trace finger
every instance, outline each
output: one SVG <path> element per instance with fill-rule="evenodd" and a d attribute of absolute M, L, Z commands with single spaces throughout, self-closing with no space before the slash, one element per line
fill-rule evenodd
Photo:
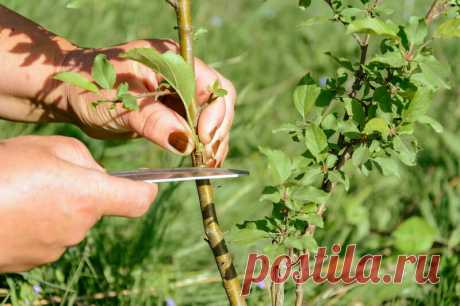
<path fill-rule="evenodd" d="M 146 98 L 141 104 L 139 112 L 133 112 L 129 114 L 129 124 L 132 128 L 135 131 L 144 137 L 166 149 L 177 154 L 186 155 L 190 154 L 194 148 L 192 133 L 186 121 L 180 115 L 159 102 L 148 102 Z"/>
<path fill-rule="evenodd" d="M 157 194 L 158 188 L 156 184 L 149 184 L 111 176 L 105 174 L 93 172 L 88 178 L 90 182 L 86 188 L 91 188 L 90 192 L 94 202 L 98 207 L 99 216 L 109 215 L 114 216 L 128 217 L 132 218 L 142 216 L 147 211 Z"/>
<path fill-rule="evenodd" d="M 236 101 L 236 92 L 231 82 L 220 76 L 219 77 L 219 81 L 222 87 L 227 90 L 227 95 L 214 102 L 206 108 L 200 116 L 198 124 L 198 130 L 200 138 L 205 145 L 217 139 L 222 139 L 229 131 L 233 122 L 234 112 L 234 108 Z"/>
<path fill-rule="evenodd" d="M 221 125 L 225 117 L 226 110 L 226 106 L 224 98 L 221 98 L 205 107 L 200 116 L 198 124 L 198 132 L 200 140 L 204 144 L 209 144 L 213 138 L 217 130 Z"/>
<path fill-rule="evenodd" d="M 216 167 L 222 167 L 228 154 L 229 150 L 229 145 L 227 144 L 223 146 L 223 148 L 222 153 L 218 153 L 217 157 L 218 159 L 217 164 L 216 162 Z"/>
<path fill-rule="evenodd" d="M 197 101 L 200 105 L 210 100 L 211 94 L 210 86 L 219 80 L 219 73 L 207 65 L 199 59 L 195 59 L 196 81 Z"/>
<path fill-rule="evenodd" d="M 222 164 L 226 156 L 225 151 L 226 148 L 228 148 L 229 142 L 229 136 L 228 134 L 221 140 L 217 140 L 215 141 L 211 144 L 206 149 L 207 156 L 213 159 L 208 162 L 208 166 L 212 167 L 216 167 L 221 164 Z"/>
<path fill-rule="evenodd" d="M 94 159 L 86 146 L 82 142 L 75 138 L 62 136 L 28 136 L 24 137 L 20 137 L 23 139 L 18 138 L 18 141 L 26 141 L 30 141 L 40 145 L 40 146 L 44 147 L 54 155 L 60 159 L 78 166 L 99 171 L 106 171 Z"/>

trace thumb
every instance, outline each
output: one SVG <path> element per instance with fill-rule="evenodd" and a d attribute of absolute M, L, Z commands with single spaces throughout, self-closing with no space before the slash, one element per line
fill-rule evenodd
<path fill-rule="evenodd" d="M 100 216 L 117 216 L 133 218 L 141 216 L 145 214 L 154 200 L 158 192 L 158 188 L 156 184 L 149 184 L 111 176 L 101 172 L 94 172 L 96 181 L 91 186 L 96 194 L 98 206 L 100 207 Z"/>

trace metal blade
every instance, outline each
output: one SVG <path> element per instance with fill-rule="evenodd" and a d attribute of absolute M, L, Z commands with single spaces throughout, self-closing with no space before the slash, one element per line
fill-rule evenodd
<path fill-rule="evenodd" d="M 132 171 L 126 171 L 110 173 L 110 175 L 150 183 L 160 183 L 169 182 L 188 181 L 210 179 L 218 179 L 235 178 L 249 175 L 249 172 L 244 170 L 240 170 L 216 168 L 172 168 L 168 169 L 140 169 Z"/>

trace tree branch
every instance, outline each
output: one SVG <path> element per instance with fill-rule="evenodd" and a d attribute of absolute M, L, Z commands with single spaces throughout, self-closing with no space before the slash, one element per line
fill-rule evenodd
<path fill-rule="evenodd" d="M 176 10 L 178 9 L 178 4 L 177 0 L 167 0 L 165 1 L 169 4 Z"/>
<path fill-rule="evenodd" d="M 449 7 L 450 6 L 448 1 L 446 0 L 434 0 L 430 8 L 425 17 L 425 21 L 429 27 L 434 21 L 436 19 L 444 13 Z"/>
<path fill-rule="evenodd" d="M 234 266 L 232 256 L 228 250 L 224 236 L 219 224 L 215 208 L 213 190 L 210 180 L 197 180 L 196 185 L 199 198 L 205 237 L 214 256 L 215 261 L 219 270 L 230 306 L 246 306 L 246 301 L 241 295 L 241 287 L 239 279 Z M 191 9 L 191 0 L 178 0 L 176 8 L 178 28 L 179 28 L 180 52 L 182 56 L 188 64 L 194 67 L 193 43 L 192 12 Z M 195 152 L 192 153 L 192 162 L 194 167 L 205 167 L 207 162 L 203 147 L 197 138 L 197 144 Z M 192 101 L 193 107 L 190 111 L 192 118 L 196 124 L 197 116 L 195 101 Z"/>

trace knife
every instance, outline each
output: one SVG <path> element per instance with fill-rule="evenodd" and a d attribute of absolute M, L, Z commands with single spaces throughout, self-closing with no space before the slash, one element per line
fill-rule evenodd
<path fill-rule="evenodd" d="M 189 181 L 211 179 L 220 179 L 235 178 L 249 175 L 249 172 L 245 170 L 225 169 L 219 168 L 201 168 L 195 167 L 193 168 L 174 168 L 152 169 L 141 169 L 130 171 L 125 171 L 109 173 L 110 175 L 123 178 L 126 178 L 138 181 L 143 181 L 149 183 L 161 183 L 172 182 Z"/>

